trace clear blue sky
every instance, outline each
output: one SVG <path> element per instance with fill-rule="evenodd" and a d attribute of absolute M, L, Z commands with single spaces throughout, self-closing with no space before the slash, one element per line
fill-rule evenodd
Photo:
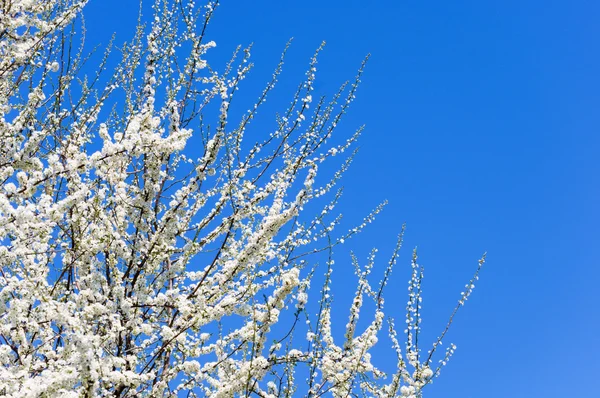
<path fill-rule="evenodd" d="M 357 100 L 341 127 L 348 134 L 361 124 L 367 124 L 359 156 L 345 179 L 344 217 L 358 220 L 384 198 L 391 202 L 383 215 L 351 245 L 361 254 L 374 245 L 380 248 L 382 267 L 403 221 L 407 223 L 406 245 L 385 304 L 401 317 L 411 248 L 418 245 L 421 259 L 426 268 L 424 329 L 436 336 L 483 252 L 488 251 L 488 262 L 473 296 L 457 318 L 448 340 L 459 345 L 454 359 L 426 393 L 426 398 L 479 397 L 597 397 L 599 389 L 600 265 L 598 261 L 600 146 L 600 3 L 595 1 L 448 1 L 410 0 L 370 2 L 353 0 L 255 1 L 224 0 L 208 33 L 217 42 L 216 59 L 230 53 L 236 44 L 254 43 L 255 81 L 247 84 L 251 100 L 271 72 L 287 39 L 295 38 L 282 81 L 283 88 L 297 84 L 313 50 L 325 39 L 327 46 L 320 63 L 317 90 L 332 93 L 340 82 L 352 76 L 365 54 L 372 54 Z M 118 31 L 117 43 L 132 33 L 137 11 L 137 1 L 91 0 L 86 17 L 92 40 L 104 41 L 112 31 Z M 355 281 L 338 271 L 333 289 Z M 343 310 L 350 293 L 341 292 L 339 309 Z M 346 323 L 346 312 L 342 310 L 338 323 Z M 342 253 L 336 264 L 346 267 Z M 386 345 L 377 352 L 391 355 Z"/>

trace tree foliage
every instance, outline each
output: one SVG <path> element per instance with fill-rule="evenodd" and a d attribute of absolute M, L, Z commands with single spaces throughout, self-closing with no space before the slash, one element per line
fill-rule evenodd
<path fill-rule="evenodd" d="M 447 327 L 426 354 L 419 347 L 422 269 L 414 253 L 406 317 L 406 343 L 401 344 L 391 317 L 387 329 L 397 355 L 397 370 L 387 375 L 372 364 L 370 353 L 385 323 L 383 292 L 400 247 L 401 237 L 379 285 L 368 282 L 375 255 L 363 266 L 353 257 L 358 282 L 343 340 L 333 339 L 330 288 L 333 249 L 357 233 L 381 210 L 380 206 L 349 232 L 338 232 L 339 218 L 332 215 L 341 194 L 337 184 L 352 160 L 359 130 L 337 146 L 327 143 L 354 98 L 362 70 L 330 98 L 313 98 L 318 49 L 290 104 L 276 118 L 276 128 L 269 134 L 246 136 L 256 115 L 275 86 L 283 66 L 283 58 L 253 107 L 235 120 L 229 108 L 251 67 L 250 48 L 239 49 L 221 73 L 210 66 L 206 56 L 215 43 L 206 39 L 206 28 L 217 6 L 215 2 L 199 7 L 186 0 L 156 0 L 151 19 L 141 15 L 133 40 L 119 47 L 110 46 L 94 66 L 84 48 L 83 0 L 3 0 L 0 18 L 0 363 L 0 395 L 12 397 L 73 397 L 256 396 L 263 397 L 349 395 L 418 397 L 453 352 L 453 345 L 434 363 L 432 358 L 447 332 Z M 318 169 L 333 156 L 345 156 L 340 169 L 319 185 Z M 365 299 L 374 305 L 365 327 L 358 320 Z M 471 293 L 476 274 L 460 297 L 457 310 Z M 321 286 L 311 286 L 315 274 L 325 275 Z M 326 259 L 319 266 L 316 256 Z"/>

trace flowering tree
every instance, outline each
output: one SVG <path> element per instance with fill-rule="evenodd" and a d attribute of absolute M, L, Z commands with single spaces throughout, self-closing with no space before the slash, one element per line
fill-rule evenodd
<path fill-rule="evenodd" d="M 353 257 L 358 283 L 342 341 L 332 335 L 329 287 L 333 265 L 332 249 L 360 231 L 381 210 L 380 206 L 349 232 L 337 233 L 338 218 L 331 216 L 341 194 L 336 185 L 352 159 L 359 131 L 338 146 L 326 144 L 355 95 L 362 68 L 354 82 L 345 85 L 329 100 L 312 98 L 319 49 L 310 61 L 305 81 L 299 86 L 289 106 L 276 119 L 276 130 L 255 143 L 244 136 L 257 112 L 275 86 L 284 58 L 252 108 L 234 121 L 229 107 L 250 68 L 250 49 L 238 50 L 221 73 L 209 67 L 205 53 L 216 44 L 204 38 L 216 4 L 196 8 L 191 0 L 156 0 L 148 26 L 141 16 L 134 39 L 119 48 L 122 57 L 112 73 L 108 73 L 111 45 L 92 75 L 82 43 L 82 11 L 86 0 L 8 0 L 1 2 L 0 27 L 0 349 L 0 396 L 18 397 L 256 396 L 260 397 L 350 395 L 418 397 L 453 352 L 454 345 L 433 362 L 448 326 L 426 354 L 419 347 L 422 269 L 414 253 L 406 317 L 406 343 L 401 347 L 392 319 L 388 319 L 390 340 L 397 354 L 395 371 L 386 375 L 372 364 L 370 353 L 384 325 L 384 289 L 400 247 L 401 237 L 379 285 L 369 283 L 374 253 L 364 267 Z M 315 182 L 319 167 L 335 155 L 347 156 L 340 169 L 320 186 Z M 364 327 L 358 320 L 364 300 L 371 301 L 374 312 Z M 449 321 L 471 293 L 482 259 Z M 311 279 L 324 273 L 323 283 L 311 289 Z M 309 214 L 303 207 L 314 208 L 325 197 L 322 210 Z M 317 266 L 316 256 L 325 257 L 323 266 Z"/>

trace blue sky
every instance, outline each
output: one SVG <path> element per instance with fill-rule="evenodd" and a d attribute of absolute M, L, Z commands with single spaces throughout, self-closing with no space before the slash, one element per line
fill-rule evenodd
<path fill-rule="evenodd" d="M 295 37 L 282 80 L 282 90 L 297 85 L 314 49 L 325 39 L 328 43 L 319 64 L 317 89 L 331 94 L 344 79 L 352 78 L 365 54 L 372 54 L 355 102 L 339 131 L 349 135 L 359 125 L 366 124 L 359 155 L 345 179 L 344 217 L 357 221 L 385 198 L 390 202 L 382 216 L 351 245 L 360 255 L 376 245 L 382 255 L 379 265 L 383 266 L 403 222 L 408 223 L 404 251 L 388 293 L 387 306 L 402 314 L 411 248 L 418 245 L 421 261 L 426 267 L 423 328 L 433 337 L 440 331 L 482 253 L 488 251 L 488 261 L 473 295 L 458 317 L 447 341 L 457 343 L 458 351 L 439 379 L 427 389 L 425 397 L 594 397 L 598 395 L 600 305 L 598 251 L 600 148 L 600 46 L 600 3 L 592 1 L 443 1 L 411 0 L 368 2 L 351 0 L 251 1 L 223 1 L 207 34 L 217 42 L 216 59 L 230 53 L 236 45 L 254 43 L 255 80 L 248 83 L 249 99 L 254 99 L 272 71 L 288 38 Z M 102 42 L 115 30 L 118 42 L 129 38 L 135 24 L 137 1 L 91 0 L 86 16 L 92 40 Z M 341 289 L 350 277 L 338 271 L 334 285 Z M 350 292 L 339 293 L 342 310 Z M 337 321 L 345 325 L 346 312 Z M 344 253 L 335 264 L 344 264 Z"/>

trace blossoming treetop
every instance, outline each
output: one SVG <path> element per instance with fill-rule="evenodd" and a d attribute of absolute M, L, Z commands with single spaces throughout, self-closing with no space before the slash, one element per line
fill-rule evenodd
<path fill-rule="evenodd" d="M 85 0 L 14 0 L 2 2 L 0 18 L 0 349 L 0 396 L 33 397 L 293 396 L 354 395 L 418 397 L 453 352 L 453 345 L 435 363 L 432 358 L 447 332 L 447 328 L 426 354 L 419 347 L 422 268 L 413 257 L 406 321 L 406 344 L 402 347 L 390 318 L 388 332 L 397 355 L 397 369 L 387 376 L 372 364 L 370 353 L 385 322 L 383 291 L 400 247 L 401 237 L 379 285 L 368 282 L 375 255 L 363 266 L 353 258 L 358 282 L 343 340 L 335 341 L 331 328 L 329 285 L 333 268 L 332 249 L 360 231 L 382 208 L 378 207 L 356 227 L 344 233 L 335 229 L 340 218 L 331 217 L 341 193 L 336 186 L 352 159 L 360 130 L 336 146 L 327 143 L 354 97 L 362 71 L 329 99 L 312 97 L 319 49 L 311 59 L 305 79 L 276 122 L 276 128 L 256 141 L 245 136 L 255 116 L 275 86 L 283 65 L 283 58 L 253 107 L 234 121 L 229 111 L 239 85 L 251 69 L 250 49 L 238 49 L 222 73 L 210 67 L 205 55 L 216 44 L 204 36 L 217 4 L 196 7 L 191 0 L 156 0 L 153 19 L 141 18 L 134 39 L 120 48 L 120 62 L 111 74 L 105 70 L 113 54 L 109 46 L 95 73 L 89 75 L 88 56 L 79 40 Z M 341 168 L 328 180 L 317 184 L 318 168 L 334 156 L 346 156 Z M 375 309 L 366 328 L 358 327 L 359 312 L 365 300 L 372 300 Z M 325 274 L 322 286 L 310 286 L 314 273 Z M 457 310 L 471 293 L 476 275 L 460 298 Z M 303 209 L 311 201 L 323 209 L 310 215 Z M 321 254 L 327 260 L 319 267 L 314 259 Z M 308 300 L 309 293 L 317 298 L 312 307 Z"/>

